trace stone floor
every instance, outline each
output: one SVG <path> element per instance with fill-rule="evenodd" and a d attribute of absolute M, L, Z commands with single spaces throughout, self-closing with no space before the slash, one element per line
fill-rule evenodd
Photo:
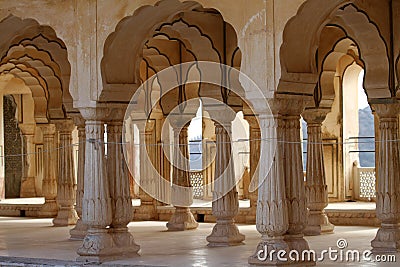
<path fill-rule="evenodd" d="M 194 266 L 198 267 L 209 266 L 247 266 L 247 257 L 253 253 L 259 240 L 259 235 L 254 225 L 239 225 L 240 231 L 246 235 L 245 245 L 223 248 L 208 248 L 205 238 L 211 231 L 213 224 L 201 223 L 197 230 L 182 232 L 166 232 L 165 222 L 134 222 L 129 224 L 130 231 L 134 234 L 136 241 L 141 247 L 141 256 L 134 258 L 105 263 L 104 266 Z M 39 219 L 12 217 L 0 217 L 0 266 L 81 266 L 76 261 L 76 250 L 82 242 L 68 240 L 69 227 L 52 227 L 51 219 Z M 331 247 L 337 250 L 336 243 L 338 239 L 345 238 L 348 243 L 347 249 L 356 249 L 362 251 L 370 248 L 370 242 L 373 238 L 377 229 L 372 227 L 347 227 L 343 226 L 335 228 L 335 233 L 321 236 L 307 237 L 311 249 L 318 251 Z M 316 266 L 400 266 L 396 263 L 374 263 L 358 262 L 354 263 L 334 262 L 327 259 L 323 262 L 318 262 Z M 400 262 L 400 254 L 396 255 Z"/>

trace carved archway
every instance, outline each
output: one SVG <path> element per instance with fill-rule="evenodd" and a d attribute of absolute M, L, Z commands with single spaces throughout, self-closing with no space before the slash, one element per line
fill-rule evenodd
<path fill-rule="evenodd" d="M 278 92 L 283 93 L 292 93 L 308 95 L 312 95 L 318 78 L 318 67 L 315 58 L 319 44 L 321 33 L 326 25 L 331 24 L 341 28 L 349 37 L 355 41 L 360 51 L 360 59 L 365 63 L 365 87 L 370 98 L 387 98 L 393 95 L 389 88 L 389 63 L 386 44 L 377 26 L 364 11 L 359 9 L 349 1 L 338 0 L 330 1 L 322 6 L 318 0 L 308 0 L 300 7 L 296 16 L 289 20 L 285 28 L 283 35 L 283 43 L 280 50 L 281 62 L 281 76 L 278 88 Z"/>

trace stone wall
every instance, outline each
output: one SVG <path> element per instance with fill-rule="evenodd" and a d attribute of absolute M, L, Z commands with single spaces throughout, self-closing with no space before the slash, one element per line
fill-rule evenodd
<path fill-rule="evenodd" d="M 21 156 L 17 157 L 14 156 L 10 157 L 12 155 L 21 154 L 22 150 L 22 140 L 19 127 L 18 126 L 18 122 L 15 117 L 16 108 L 17 108 L 16 104 L 12 96 L 7 95 L 3 97 L 4 119 L 4 141 L 5 169 L 5 198 L 11 198 L 20 197 L 20 190 L 23 166 L 22 165 L 22 160 Z"/>

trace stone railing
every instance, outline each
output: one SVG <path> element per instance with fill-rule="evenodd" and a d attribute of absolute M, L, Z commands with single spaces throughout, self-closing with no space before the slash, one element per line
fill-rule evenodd
<path fill-rule="evenodd" d="M 353 162 L 353 180 L 354 184 L 353 188 L 354 192 L 354 199 L 359 200 L 368 201 L 375 200 L 376 186 L 376 181 L 375 168 L 365 167 L 360 167 L 358 162 Z"/>

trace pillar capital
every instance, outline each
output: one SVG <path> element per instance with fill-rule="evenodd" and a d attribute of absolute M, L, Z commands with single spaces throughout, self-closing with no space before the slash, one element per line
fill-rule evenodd
<path fill-rule="evenodd" d="M 173 128 L 177 128 L 179 129 L 189 125 L 191 121 L 195 116 L 194 114 L 172 114 L 168 116 L 168 119 L 170 123 Z"/>
<path fill-rule="evenodd" d="M 327 115 L 330 111 L 330 109 L 314 108 L 310 109 L 308 109 L 304 110 L 302 114 L 301 114 L 303 118 L 307 123 L 308 125 L 315 124 L 322 124 L 324 120 L 325 120 Z"/>
<path fill-rule="evenodd" d="M 110 122 L 120 121 L 121 123 L 124 119 L 126 110 L 126 105 L 122 105 L 124 106 L 116 107 L 109 107 L 108 109 L 108 113 L 105 119 L 105 121 Z"/>
<path fill-rule="evenodd" d="M 112 109 L 104 107 L 87 107 L 83 108 L 79 108 L 79 110 L 84 120 L 89 121 L 105 121 L 109 115 L 111 113 Z"/>
<path fill-rule="evenodd" d="M 223 125 L 229 124 L 234 120 L 236 116 L 236 112 L 228 106 L 224 105 L 216 105 L 212 106 L 208 106 L 203 108 L 209 113 L 211 119 L 216 123 Z"/>
<path fill-rule="evenodd" d="M 71 113 L 69 114 L 73 121 L 75 125 L 79 128 L 84 128 L 85 126 L 85 120 L 80 113 Z"/>
<path fill-rule="evenodd" d="M 68 133 L 72 132 L 75 127 L 75 126 L 72 119 L 64 119 L 60 120 L 55 120 L 51 121 L 55 124 L 57 131 L 61 132 L 68 132 Z"/>
<path fill-rule="evenodd" d="M 373 108 L 376 113 L 380 119 L 391 118 L 397 118 L 400 112 L 400 102 L 396 101 L 395 102 L 385 103 L 377 103 L 372 105 Z"/>
<path fill-rule="evenodd" d="M 284 97 L 280 97 L 273 100 L 274 101 L 269 101 L 270 105 L 270 108 L 272 105 L 273 114 L 276 109 L 280 115 L 283 116 L 300 116 L 300 115 L 304 110 L 304 109 L 307 105 L 308 101 L 302 97 L 300 96 L 295 96 L 297 97 L 292 96 Z"/>
<path fill-rule="evenodd" d="M 35 131 L 36 124 L 35 126 L 35 124 L 23 123 L 24 124 L 19 124 L 19 128 L 20 128 L 23 135 L 34 135 Z"/>
<path fill-rule="evenodd" d="M 55 124 L 42 124 L 38 125 L 40 128 L 43 134 L 43 136 L 52 136 L 54 135 L 56 131 L 56 127 Z"/>

